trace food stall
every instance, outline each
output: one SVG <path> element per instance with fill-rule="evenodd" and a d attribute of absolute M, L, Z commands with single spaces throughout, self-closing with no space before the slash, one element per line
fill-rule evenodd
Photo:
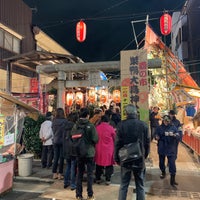
<path fill-rule="evenodd" d="M 0 194 L 1 194 L 7 191 L 12 188 L 13 183 L 14 169 L 15 159 L 17 155 L 21 152 L 23 148 L 23 144 L 20 142 L 23 128 L 24 118 L 28 115 L 34 118 L 37 118 L 39 112 L 35 109 L 20 101 L 14 97 L 4 92 L 0 91 L 0 178 L 1 176 L 0 185 Z"/>
<path fill-rule="evenodd" d="M 200 88 L 192 88 L 188 86 L 186 87 L 184 87 L 184 91 L 191 97 L 190 100 L 180 102 L 178 105 L 177 116 L 177 117 L 181 122 L 181 119 L 179 119 L 179 115 L 183 120 L 183 137 L 182 139 L 183 143 L 187 145 L 194 153 L 197 157 L 198 161 L 200 161 Z"/>

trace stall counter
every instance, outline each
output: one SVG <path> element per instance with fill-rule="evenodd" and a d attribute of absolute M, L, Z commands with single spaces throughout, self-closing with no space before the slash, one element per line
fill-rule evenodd
<path fill-rule="evenodd" d="M 182 141 L 199 156 L 200 156 L 200 126 L 199 126 L 195 128 L 192 122 L 183 126 L 183 137 Z"/>
<path fill-rule="evenodd" d="M 14 160 L 12 158 L 12 160 L 5 162 L 0 163 L 0 178 L 1 176 L 0 185 L 0 194 L 1 194 L 8 190 L 12 189 L 13 181 L 13 175 L 14 171 L 13 168 L 14 164 Z"/>

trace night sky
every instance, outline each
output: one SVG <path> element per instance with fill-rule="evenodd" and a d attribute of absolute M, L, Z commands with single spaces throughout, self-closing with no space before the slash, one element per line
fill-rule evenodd
<path fill-rule="evenodd" d="M 164 10 L 168 10 L 171 15 L 173 11 L 177 11 L 181 10 L 186 0 L 100 0 L 102 1 L 94 0 L 23 0 L 29 7 L 33 8 L 33 24 L 38 26 L 46 33 L 66 49 L 76 56 L 80 57 L 84 62 L 107 61 L 114 61 L 120 59 L 120 51 L 125 50 L 135 49 L 136 45 L 133 32 L 132 21 L 145 20 L 147 15 L 149 15 L 149 23 L 157 34 L 161 36 L 159 25 L 159 19 Z M 79 43 L 76 39 L 76 24 L 81 19 L 83 19 L 87 26 L 87 32 L 86 39 L 83 43 Z M 145 21 L 143 22 L 134 23 L 134 27 L 138 42 L 142 44 L 142 40 L 145 36 Z"/>

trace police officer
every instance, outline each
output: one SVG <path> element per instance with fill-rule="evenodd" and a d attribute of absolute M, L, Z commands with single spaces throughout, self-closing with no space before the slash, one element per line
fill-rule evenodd
<path fill-rule="evenodd" d="M 181 140 L 180 139 L 180 134 L 177 128 L 172 124 L 171 123 L 171 119 L 169 115 L 164 115 L 163 118 L 162 124 L 156 129 L 155 136 L 156 134 L 156 139 L 158 142 L 159 165 L 161 172 L 160 178 L 165 178 L 166 174 L 165 158 L 167 157 L 168 161 L 170 176 L 170 184 L 174 187 L 179 184 L 175 181 L 176 169 L 176 163 L 175 163 L 177 155 L 177 141 Z"/>

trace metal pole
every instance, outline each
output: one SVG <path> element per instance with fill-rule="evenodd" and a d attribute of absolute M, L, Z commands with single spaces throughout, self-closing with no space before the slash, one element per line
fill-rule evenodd
<path fill-rule="evenodd" d="M 170 110 L 170 101 L 169 90 L 169 86 L 168 71 L 167 57 L 166 48 L 166 34 L 164 37 L 164 43 L 165 45 L 164 50 L 165 64 L 166 66 L 165 67 L 166 71 L 165 69 L 166 73 L 165 71 L 166 75 L 166 85 L 167 99 L 166 98 L 167 102 L 166 101 L 167 105 L 167 109 Z"/>
<path fill-rule="evenodd" d="M 12 87 L 12 66 L 11 62 L 8 62 L 7 65 L 7 71 L 6 86 L 6 92 L 11 93 Z"/>

